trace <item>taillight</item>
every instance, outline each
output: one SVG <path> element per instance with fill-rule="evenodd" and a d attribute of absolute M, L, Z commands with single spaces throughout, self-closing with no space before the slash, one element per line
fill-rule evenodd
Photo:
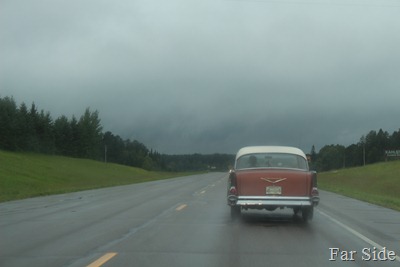
<path fill-rule="evenodd" d="M 311 193 L 312 201 L 315 207 L 316 206 L 319 204 L 320 197 L 319 196 L 319 192 L 317 188 L 318 187 L 313 187 Z"/>
<path fill-rule="evenodd" d="M 319 192 L 317 188 L 315 187 L 313 187 L 311 192 L 311 196 L 316 197 L 320 196 L 319 195 Z"/>
<path fill-rule="evenodd" d="M 232 186 L 229 191 L 230 195 L 237 195 L 237 191 L 236 187 Z"/>

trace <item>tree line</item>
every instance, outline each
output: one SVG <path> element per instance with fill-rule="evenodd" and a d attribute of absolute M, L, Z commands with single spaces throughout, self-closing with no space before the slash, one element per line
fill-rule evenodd
<path fill-rule="evenodd" d="M 88 107 L 78 119 L 73 115 L 70 119 L 63 115 L 53 120 L 49 112 L 39 110 L 33 102 L 29 108 L 24 102 L 18 106 L 12 97 L 0 97 L 0 149 L 12 151 L 23 151 L 92 159 L 142 168 L 147 170 L 180 171 L 216 170 L 225 171 L 234 164 L 235 155 L 225 154 L 217 154 L 205 155 L 197 154 L 175 155 L 161 154 L 148 148 L 142 143 L 136 140 L 125 139 L 108 131 L 104 133 L 98 111 L 91 111 Z M 321 148 L 318 153 L 313 145 L 309 154 L 311 159 L 310 164 L 311 168 L 318 171 L 328 171 L 334 169 L 359 166 L 388 160 L 385 151 L 391 149 L 400 150 L 400 129 L 391 134 L 381 129 L 377 131 L 372 130 L 361 137 L 358 143 L 347 146 L 339 145 L 327 145 Z"/>
<path fill-rule="evenodd" d="M 63 115 L 54 120 L 49 113 L 38 109 L 33 102 L 29 108 L 24 102 L 18 105 L 12 97 L 0 97 L 0 149 L 12 151 L 19 151 L 40 153 L 92 159 L 101 161 L 110 162 L 151 170 L 174 171 L 227 170 L 234 160 L 234 155 L 221 154 L 203 155 L 198 154 L 186 155 L 171 155 L 161 154 L 148 148 L 142 143 L 136 140 L 124 139 L 110 131 L 104 132 L 98 111 L 91 111 L 88 107 L 78 119 L 74 116 L 68 118 Z"/>
<path fill-rule="evenodd" d="M 390 134 L 386 131 L 379 129 L 378 131 L 372 130 L 367 134 L 362 136 L 357 144 L 352 144 L 346 147 L 338 144 L 334 145 L 327 145 L 321 148 L 317 154 L 313 145 L 310 154 L 312 168 L 318 171 L 326 171 L 350 167 L 362 166 L 368 164 L 376 163 L 393 159 L 398 159 L 398 157 L 389 158 L 385 153 L 385 150 L 400 150 L 400 129 Z"/>

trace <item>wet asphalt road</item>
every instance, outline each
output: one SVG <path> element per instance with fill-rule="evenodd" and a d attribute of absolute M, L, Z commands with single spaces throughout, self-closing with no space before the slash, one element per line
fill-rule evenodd
<path fill-rule="evenodd" d="M 315 212 L 313 221 L 305 224 L 289 210 L 243 212 L 241 219 L 232 222 L 226 200 L 227 173 L 210 173 L 154 182 L 9 202 L 0 204 L 0 267 L 15 266 L 67 266 L 71 267 L 94 266 L 230 266 L 400 266 L 400 213 L 395 211 L 326 192 L 321 192 L 321 202 Z M 389 257 L 395 260 L 386 259 L 381 251 L 384 247 L 397 255 Z M 337 256 L 331 255 L 331 251 L 337 251 Z"/>

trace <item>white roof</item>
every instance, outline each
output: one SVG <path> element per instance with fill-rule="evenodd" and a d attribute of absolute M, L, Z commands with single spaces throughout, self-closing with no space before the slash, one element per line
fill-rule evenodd
<path fill-rule="evenodd" d="M 306 156 L 303 151 L 299 149 L 294 147 L 284 146 L 247 146 L 249 147 L 244 147 L 239 150 L 236 155 L 236 160 L 240 157 L 247 154 L 262 153 L 284 153 L 295 154 L 301 156 L 307 160 Z"/>

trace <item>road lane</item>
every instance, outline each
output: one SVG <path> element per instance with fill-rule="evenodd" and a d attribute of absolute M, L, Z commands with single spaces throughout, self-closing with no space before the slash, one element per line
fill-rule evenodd
<path fill-rule="evenodd" d="M 216 175 L 212 174 L 167 180 L 105 189 L 95 190 L 55 196 L 43 197 L 0 204 L 0 266 L 64 266 L 69 263 L 87 256 L 92 251 L 124 236 L 150 221 L 186 198 L 191 196 L 197 189 L 205 187 L 223 174 Z"/>
<path fill-rule="evenodd" d="M 203 175 L 187 177 L 149 183 L 46 197 L 0 204 L 0 266 L 65 266 L 76 267 L 87 266 L 106 255 L 116 253 L 101 266 L 294 266 L 400 266 L 400 261 L 375 262 L 362 260 L 362 249 L 372 246 L 334 221 L 338 221 L 379 244 L 396 251 L 399 255 L 400 229 L 395 225 L 400 223 L 400 214 L 396 212 L 326 192 L 321 192 L 321 203 L 311 223 L 305 224 L 289 210 L 244 212 L 241 219 L 232 222 L 226 202 L 226 173 L 211 173 Z M 330 261 L 330 248 L 338 248 L 349 251 L 357 251 L 354 261 Z"/>
<path fill-rule="evenodd" d="M 225 203 L 225 196 L 221 193 L 222 185 L 193 198 L 187 202 L 187 208 L 180 213 L 170 214 L 156 222 L 147 229 L 113 247 L 119 253 L 118 257 L 109 262 L 106 266 L 163 266 L 167 264 L 173 266 L 317 266 L 323 266 L 328 264 L 334 266 L 398 266 L 399 262 L 363 262 L 360 255 L 363 248 L 369 247 L 364 241 L 350 234 L 324 216 L 316 216 L 315 220 L 308 225 L 301 222 L 300 218 L 293 216 L 291 211 L 263 212 L 244 212 L 242 220 L 232 222 L 229 217 L 229 213 Z M 330 261 L 329 248 L 336 247 L 350 251 L 358 251 L 354 262 Z"/>

